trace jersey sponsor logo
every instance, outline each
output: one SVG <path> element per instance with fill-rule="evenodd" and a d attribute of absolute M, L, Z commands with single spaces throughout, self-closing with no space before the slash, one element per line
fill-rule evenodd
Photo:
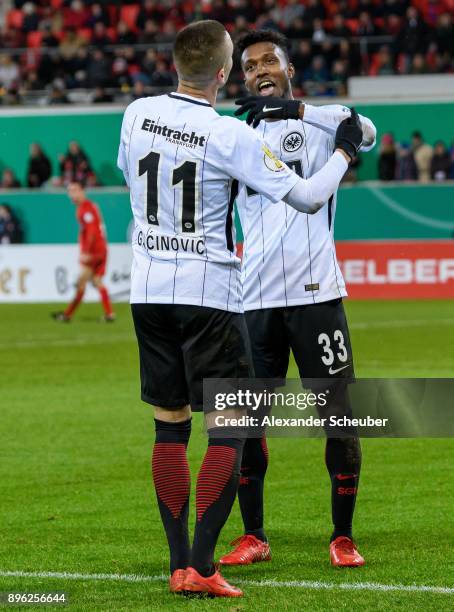
<path fill-rule="evenodd" d="M 291 153 L 296 151 L 301 148 L 304 141 L 303 136 L 301 133 L 295 131 L 290 133 L 284 138 L 283 143 L 283 147 L 285 151 Z"/>
<path fill-rule="evenodd" d="M 169 127 L 165 125 L 157 125 L 154 120 L 145 118 L 142 125 L 141 129 L 152 133 L 160 135 L 165 137 L 167 142 L 193 149 L 197 146 L 204 147 L 206 143 L 206 136 L 197 135 L 193 130 L 191 133 Z"/>
<path fill-rule="evenodd" d="M 320 283 L 315 283 L 311 284 L 306 284 L 305 287 L 305 291 L 318 291 L 320 287 L 319 284 Z"/>
<path fill-rule="evenodd" d="M 151 231 L 144 235 L 143 231 L 139 231 L 137 241 L 139 245 L 143 247 L 148 253 L 157 252 L 190 253 L 202 256 L 206 254 L 205 237 L 192 236 L 188 237 L 186 236 L 164 234 Z"/>
<path fill-rule="evenodd" d="M 330 375 L 333 375 L 341 371 L 350 366 L 350 364 L 348 364 L 346 365 L 336 369 L 333 369 L 331 366 L 328 371 Z"/>
<path fill-rule="evenodd" d="M 277 158 L 274 154 L 266 145 L 262 145 L 262 149 L 265 154 L 264 159 L 265 166 L 270 170 L 274 172 L 282 172 L 285 168 L 284 164 Z"/>

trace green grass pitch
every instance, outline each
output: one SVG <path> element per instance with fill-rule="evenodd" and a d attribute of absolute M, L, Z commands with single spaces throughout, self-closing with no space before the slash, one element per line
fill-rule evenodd
<path fill-rule="evenodd" d="M 354 533 L 368 566 L 354 570 L 333 570 L 328 563 L 328 540 L 330 532 L 329 483 L 323 461 L 323 440 L 275 439 L 270 440 L 270 465 L 266 486 L 266 521 L 274 555 L 273 562 L 226 570 L 224 575 L 246 590 L 242 600 L 189 600 L 170 595 L 160 576 L 167 573 L 167 553 L 150 478 L 149 458 L 153 439 L 153 421 L 150 409 L 139 400 L 137 351 L 127 304 L 118 306 L 118 321 L 111 325 L 99 324 L 99 305 L 84 305 L 71 325 L 56 324 L 49 317 L 50 305 L 1 305 L 0 372 L 0 592 L 69 592 L 69 610 L 226 610 L 231 611 L 274 610 L 454 610 L 454 594 L 418 591 L 329 588 L 325 585 L 376 583 L 382 585 L 423 585 L 454 588 L 454 535 L 453 440 L 364 440 L 363 466 Z M 356 302 L 346 302 L 358 376 L 452 376 L 454 371 L 454 317 L 451 302 Z M 189 455 L 195 473 L 206 448 L 199 417 L 195 417 Z M 228 542 L 242 532 L 237 505 L 221 535 L 217 553 L 228 550 Z M 82 574 L 80 578 L 5 576 L 6 571 Z M 86 578 L 90 574 L 157 576 L 149 582 Z M 262 580 L 278 581 L 273 586 L 258 584 Z M 299 585 L 283 584 L 295 580 Z"/>

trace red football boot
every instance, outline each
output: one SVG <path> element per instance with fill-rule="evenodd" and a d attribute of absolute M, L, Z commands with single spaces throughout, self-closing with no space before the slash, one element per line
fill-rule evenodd
<path fill-rule="evenodd" d="M 233 551 L 222 557 L 219 562 L 222 565 L 246 565 L 258 562 L 267 561 L 271 560 L 271 550 L 268 542 L 264 542 L 252 535 L 243 535 L 231 542 L 231 545 L 236 547 Z"/>
<path fill-rule="evenodd" d="M 217 570 L 212 576 L 206 577 L 201 576 L 194 568 L 188 566 L 183 586 L 183 590 L 187 595 L 196 594 L 205 594 L 211 597 L 239 597 L 243 595 L 242 591 L 228 583 Z"/>
<path fill-rule="evenodd" d="M 330 557 L 331 565 L 338 567 L 357 567 L 365 565 L 365 560 L 358 551 L 352 539 L 345 536 L 338 536 L 330 545 Z"/>
<path fill-rule="evenodd" d="M 184 589 L 183 588 L 185 578 L 186 574 L 186 569 L 176 569 L 172 574 L 169 580 L 169 591 L 173 593 L 182 593 Z"/>

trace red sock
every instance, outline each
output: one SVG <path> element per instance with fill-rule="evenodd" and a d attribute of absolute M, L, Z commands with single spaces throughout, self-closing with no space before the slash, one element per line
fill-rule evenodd
<path fill-rule="evenodd" d="M 82 300 L 84 295 L 84 290 L 78 289 L 75 297 L 73 300 L 68 306 L 66 310 L 64 311 L 64 315 L 68 317 L 71 317 L 74 312 L 77 308 Z"/>
<path fill-rule="evenodd" d="M 102 303 L 103 308 L 105 315 L 109 316 L 113 314 L 112 308 L 109 296 L 107 289 L 103 286 L 99 288 L 99 291 Z"/>

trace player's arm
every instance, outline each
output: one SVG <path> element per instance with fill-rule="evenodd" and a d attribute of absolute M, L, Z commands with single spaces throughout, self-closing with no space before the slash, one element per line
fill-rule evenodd
<path fill-rule="evenodd" d="M 96 238 L 96 234 L 93 227 L 89 227 L 86 234 L 83 244 L 81 247 L 81 253 L 84 257 L 87 256 L 91 257 L 91 253 L 92 253 Z"/>
<path fill-rule="evenodd" d="M 93 257 L 92 255 L 94 242 L 94 237 L 89 233 L 86 237 L 85 235 L 84 238 L 80 245 L 80 255 L 79 259 L 81 264 L 90 263 Z"/>
<path fill-rule="evenodd" d="M 314 106 L 306 104 L 298 100 L 290 100 L 272 97 L 250 96 L 234 102 L 241 107 L 234 114 L 238 116 L 247 112 L 246 122 L 254 127 L 264 118 L 301 120 L 334 136 L 338 127 L 343 120 L 351 115 L 351 110 L 345 106 L 337 105 Z M 358 115 L 363 129 L 363 142 L 360 150 L 369 151 L 376 143 L 376 129 L 370 118 Z"/>
<path fill-rule="evenodd" d="M 300 212 L 311 214 L 316 213 L 329 199 L 333 193 L 337 190 L 342 179 L 348 167 L 350 158 L 342 149 L 338 148 L 325 165 L 316 173 L 308 179 L 300 179 L 295 185 L 282 199 L 286 204 L 291 206 Z"/>
<path fill-rule="evenodd" d="M 80 261 L 83 263 L 87 263 L 91 261 L 97 237 L 99 234 L 99 220 L 98 220 L 95 212 L 89 208 L 83 212 L 81 219 L 83 226 L 82 237 L 80 245 L 80 252 L 81 250 Z"/>
<path fill-rule="evenodd" d="M 300 212 L 316 213 L 337 189 L 349 163 L 357 153 L 362 141 L 362 127 L 357 112 L 352 108 L 350 117 L 341 122 L 336 131 L 335 140 L 335 151 L 324 167 L 308 179 L 302 179 L 282 200 Z"/>
<path fill-rule="evenodd" d="M 352 110 L 352 115 L 339 126 L 335 140 L 335 152 L 322 169 L 308 179 L 303 179 L 289 169 L 287 165 L 276 157 L 254 131 L 244 124 L 232 126 L 231 133 L 235 139 L 235 145 L 230 148 L 227 135 L 223 142 L 224 168 L 232 176 L 274 202 L 284 201 L 301 212 L 312 214 L 318 211 L 336 190 L 348 166 L 349 161 L 354 157 L 362 140 L 362 132 L 356 112 Z"/>
<path fill-rule="evenodd" d="M 343 120 L 351 114 L 350 108 L 339 105 L 327 105 L 316 107 L 301 102 L 298 113 L 301 120 L 314 126 L 326 132 L 331 135 L 335 134 L 338 127 Z M 360 150 L 367 151 L 373 148 L 376 142 L 376 128 L 370 119 L 358 114 L 363 132 L 363 142 Z"/>
<path fill-rule="evenodd" d="M 126 110 L 124 114 L 120 135 L 120 140 L 117 161 L 117 165 L 123 173 L 127 186 L 130 187 L 130 179 L 129 158 L 128 154 L 129 150 L 131 134 L 135 119 L 136 116 L 132 107 L 133 103 Z"/>

